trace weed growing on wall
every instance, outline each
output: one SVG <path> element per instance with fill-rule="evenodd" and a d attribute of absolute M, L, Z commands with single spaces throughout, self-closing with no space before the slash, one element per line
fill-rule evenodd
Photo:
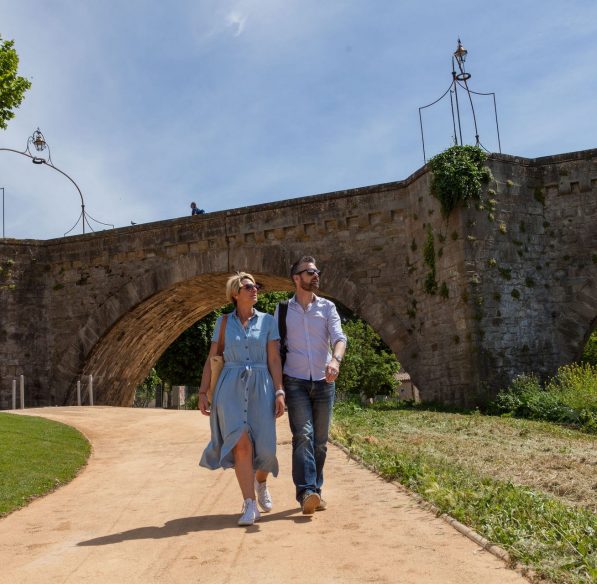
<path fill-rule="evenodd" d="M 460 205 L 470 206 L 471 202 L 480 201 L 482 188 L 491 178 L 490 170 L 484 164 L 487 158 L 485 152 L 478 146 L 453 146 L 432 158 L 429 162 L 433 175 L 431 186 L 431 194 L 440 201 L 442 215 L 447 218 L 453 209 Z"/>
<path fill-rule="evenodd" d="M 435 294 L 438 289 L 438 283 L 436 279 L 435 251 L 434 246 L 434 237 L 430 226 L 428 227 L 427 234 L 423 250 L 423 255 L 424 263 L 428 266 L 430 270 L 425 279 L 424 284 L 424 291 L 429 294 Z"/>

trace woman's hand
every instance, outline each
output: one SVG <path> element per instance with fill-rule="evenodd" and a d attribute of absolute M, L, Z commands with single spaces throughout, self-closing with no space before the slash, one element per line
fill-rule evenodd
<path fill-rule="evenodd" d="M 207 393 L 201 392 L 199 392 L 198 406 L 202 414 L 205 415 L 209 416 L 210 414 L 209 404 L 208 402 Z"/>
<path fill-rule="evenodd" d="M 276 418 L 280 417 L 284 414 L 285 410 L 285 399 L 284 395 L 278 395 L 275 400 L 275 416 Z"/>

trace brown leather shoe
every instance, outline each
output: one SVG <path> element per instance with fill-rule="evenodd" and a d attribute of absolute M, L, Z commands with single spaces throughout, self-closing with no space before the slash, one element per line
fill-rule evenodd
<path fill-rule="evenodd" d="M 320 504 L 321 500 L 320 496 L 314 492 L 308 492 L 303 496 L 302 503 L 302 513 L 306 515 L 312 515 Z"/>

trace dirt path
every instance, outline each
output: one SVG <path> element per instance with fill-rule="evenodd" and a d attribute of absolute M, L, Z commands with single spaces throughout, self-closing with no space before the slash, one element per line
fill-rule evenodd
<path fill-rule="evenodd" d="M 353 462 L 336 447 L 329 447 L 325 492 L 330 508 L 310 518 L 302 515 L 294 500 L 290 469 L 290 437 L 285 416 L 278 425 L 280 476 L 270 482 L 275 510 L 249 529 L 235 526 L 242 502 L 233 471 L 211 472 L 196 466 L 200 453 L 209 436 L 208 420 L 197 412 L 98 407 L 92 408 L 68 408 L 27 409 L 26 415 L 37 415 L 76 426 L 91 440 L 94 450 L 87 467 L 73 482 L 0 521 L 0 583 L 5 584 L 99 583 L 103 584 L 164 583 L 318 583 L 370 582 L 411 584 L 503 584 L 528 582 L 442 521 L 419 507 L 411 498 Z"/>

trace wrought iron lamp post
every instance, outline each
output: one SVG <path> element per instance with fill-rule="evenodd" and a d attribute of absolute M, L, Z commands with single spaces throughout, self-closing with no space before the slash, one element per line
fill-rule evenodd
<path fill-rule="evenodd" d="M 471 77 L 470 73 L 465 70 L 465 63 L 468 53 L 462 44 L 459 37 L 457 44 L 457 48 L 452 55 L 452 82 L 446 91 L 435 101 L 419 108 L 419 115 L 424 161 L 427 161 L 426 156 L 423 125 L 422 110 L 431 107 L 440 101 L 449 94 L 453 126 L 453 135 L 454 145 L 463 145 L 460 104 L 458 92 L 459 88 L 465 91 L 470 105 L 475 134 L 475 145 L 487 150 L 480 141 L 475 110 L 473 102 L 472 95 L 489 96 L 493 97 L 494 112 L 499 153 L 501 153 L 501 145 L 499 131 L 495 93 L 493 92 L 484 93 L 471 90 L 468 85 L 468 81 Z"/>
<path fill-rule="evenodd" d="M 66 177 L 76 188 L 81 200 L 81 213 L 74 226 L 63 235 L 67 236 L 78 224 L 82 220 L 82 233 L 85 234 L 85 225 L 87 224 L 91 231 L 94 231 L 89 221 L 89 218 L 96 223 L 114 228 L 114 225 L 96 220 L 85 211 L 85 205 L 83 195 L 77 183 L 65 172 L 54 165 L 51 159 L 50 148 L 39 128 L 28 138 L 25 151 L 21 151 L 9 148 L 0 148 L 0 151 L 6 151 L 13 152 L 28 157 L 35 165 L 46 165 Z M 36 153 L 42 153 L 47 149 L 47 157 L 40 156 Z M 31 152 L 32 145 L 35 152 Z"/>

